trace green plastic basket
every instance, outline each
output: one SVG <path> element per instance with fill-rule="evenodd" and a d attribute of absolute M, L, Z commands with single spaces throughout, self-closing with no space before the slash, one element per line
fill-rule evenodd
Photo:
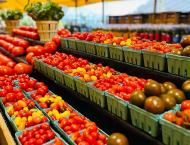
<path fill-rule="evenodd" d="M 64 79 L 64 72 L 62 70 L 55 68 L 54 69 L 55 80 L 58 84 L 63 85 L 65 84 Z"/>
<path fill-rule="evenodd" d="M 96 54 L 96 47 L 94 42 L 92 42 L 84 41 L 86 49 L 86 52 L 92 54 Z"/>
<path fill-rule="evenodd" d="M 75 77 L 69 75 L 64 73 L 64 75 L 63 73 L 64 77 L 65 85 L 73 90 L 76 90 L 75 80 L 74 82 Z"/>
<path fill-rule="evenodd" d="M 69 48 L 77 50 L 76 39 L 70 38 L 68 40 L 68 44 Z"/>
<path fill-rule="evenodd" d="M 144 66 L 150 68 L 161 71 L 165 71 L 166 67 L 166 54 L 162 54 L 154 52 L 153 52 L 146 50 L 142 50 L 144 62 Z"/>
<path fill-rule="evenodd" d="M 61 38 L 61 47 L 62 49 L 67 48 L 69 48 L 68 42 L 68 38 Z"/>
<path fill-rule="evenodd" d="M 124 54 L 125 60 L 125 62 L 130 63 L 136 65 L 142 65 L 143 61 L 142 60 L 142 51 L 140 50 L 135 50 L 127 47 L 123 47 Z"/>
<path fill-rule="evenodd" d="M 98 56 L 104 57 L 108 58 L 109 56 L 109 49 L 108 45 L 96 43 L 95 45 L 96 47 L 96 51 Z"/>
<path fill-rule="evenodd" d="M 159 132 L 159 119 L 161 115 L 156 115 L 147 111 L 136 106 L 129 103 L 129 108 L 132 122 L 132 126 L 133 125 L 136 127 L 141 129 L 149 134 L 154 137 L 157 137 Z"/>
<path fill-rule="evenodd" d="M 168 71 L 170 73 L 181 76 L 186 77 L 188 77 L 189 79 L 190 75 L 190 57 L 183 56 L 172 54 L 167 54 L 166 57 L 167 57 Z"/>
<path fill-rule="evenodd" d="M 115 59 L 121 61 L 123 61 L 124 58 L 123 49 L 121 46 L 117 46 L 111 45 L 109 47 L 109 52 L 110 58 Z"/>
<path fill-rule="evenodd" d="M 76 88 L 77 92 L 83 95 L 87 98 L 89 98 L 89 91 L 87 83 L 83 81 L 78 78 L 75 79 Z"/>
<path fill-rule="evenodd" d="M 128 102 L 121 99 L 115 96 L 114 95 L 107 92 L 105 93 L 107 100 L 108 111 L 109 111 L 116 115 L 124 120 L 128 120 L 130 112 L 129 114 L 129 111 L 128 104 L 129 104 Z"/>
<path fill-rule="evenodd" d="M 84 52 L 86 52 L 86 48 L 84 47 L 86 47 L 84 41 L 80 40 L 76 40 L 77 51 L 78 50 Z"/>
<path fill-rule="evenodd" d="M 45 76 L 49 76 L 47 74 L 47 64 L 42 61 L 40 64 L 40 72 L 44 74 Z"/>
<path fill-rule="evenodd" d="M 41 65 L 42 61 L 36 58 L 34 58 L 34 68 L 39 71 L 41 72 Z"/>
<path fill-rule="evenodd" d="M 93 84 L 86 84 L 88 85 L 89 93 L 90 100 L 95 103 L 98 104 L 101 108 L 105 108 L 107 105 L 106 100 L 105 91 L 101 91 L 100 89 L 96 88 L 93 86 L 91 85 Z"/>
<path fill-rule="evenodd" d="M 161 118 L 159 122 L 160 122 L 162 131 L 162 140 L 165 145 L 189 145 L 190 141 L 190 132 L 189 130 L 179 126 L 166 120 L 162 118 Z"/>
<path fill-rule="evenodd" d="M 55 70 L 55 67 L 53 67 L 50 65 L 46 64 L 47 75 L 48 77 L 49 78 L 53 80 L 55 79 L 55 72 L 54 74 Z"/>

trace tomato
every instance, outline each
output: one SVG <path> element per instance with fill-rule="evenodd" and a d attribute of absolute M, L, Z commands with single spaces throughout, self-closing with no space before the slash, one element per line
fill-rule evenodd
<path fill-rule="evenodd" d="M 83 142 L 79 142 L 78 145 L 89 145 L 91 144 L 85 141 L 81 141 Z"/>
<path fill-rule="evenodd" d="M 37 139 L 35 143 L 38 145 L 42 145 L 44 142 L 44 140 L 40 138 L 38 139 Z"/>
<path fill-rule="evenodd" d="M 42 124 L 40 127 L 45 130 L 49 130 L 50 128 L 51 127 L 47 124 Z"/>
<path fill-rule="evenodd" d="M 10 67 L 1 65 L 0 68 L 0 76 L 3 75 L 13 75 L 14 74 L 14 70 Z"/>
<path fill-rule="evenodd" d="M 182 111 L 188 109 L 190 109 L 190 100 L 186 100 L 182 102 L 181 105 L 181 109 Z"/>
<path fill-rule="evenodd" d="M 15 68 L 13 67 L 17 64 L 15 62 L 11 61 L 7 63 L 6 66 L 13 68 Z"/>
<path fill-rule="evenodd" d="M 13 48 L 11 52 L 14 56 L 19 56 L 24 54 L 25 53 L 25 49 L 23 47 L 19 47 L 17 46 Z"/>
<path fill-rule="evenodd" d="M 25 48 L 27 48 L 29 46 L 29 42 L 24 40 L 23 40 L 19 42 L 18 45 L 19 46 Z"/>
<path fill-rule="evenodd" d="M 32 66 L 24 63 L 20 63 L 16 64 L 16 66 L 14 67 L 14 71 L 18 74 L 28 74 L 32 72 Z"/>
<path fill-rule="evenodd" d="M 49 140 L 53 139 L 55 137 L 55 133 L 53 131 L 49 131 L 51 132 L 48 132 L 47 136 Z"/>
<path fill-rule="evenodd" d="M 48 42 L 46 42 L 44 46 L 45 50 L 45 52 L 50 53 L 52 53 L 56 51 L 57 47 L 55 43 L 56 42 L 50 41 Z"/>
<path fill-rule="evenodd" d="M 59 35 L 55 35 L 52 39 L 52 41 L 56 43 L 57 46 L 60 46 L 61 45 L 60 36 Z"/>
<path fill-rule="evenodd" d="M 183 113 L 181 114 L 182 118 L 185 122 L 190 122 L 190 109 L 187 109 L 181 112 Z"/>
<path fill-rule="evenodd" d="M 11 61 L 13 61 L 11 59 L 4 55 L 0 53 L 0 61 L 2 64 L 6 64 Z"/>
<path fill-rule="evenodd" d="M 32 60 L 33 56 L 35 56 L 33 52 L 29 52 L 26 56 L 26 60 L 28 63 L 32 63 L 33 59 Z"/>
<path fill-rule="evenodd" d="M 35 87 L 36 89 L 46 85 L 43 83 L 45 82 L 38 82 Z"/>

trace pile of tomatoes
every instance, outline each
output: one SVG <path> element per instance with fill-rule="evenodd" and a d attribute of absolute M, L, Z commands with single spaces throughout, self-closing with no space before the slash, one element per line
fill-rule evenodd
<path fill-rule="evenodd" d="M 36 27 L 26 26 L 21 26 L 18 28 L 14 28 L 12 31 L 13 34 L 18 35 L 32 39 L 37 40 L 39 40 L 39 36 L 38 31 Z"/>
<path fill-rule="evenodd" d="M 29 46 L 29 42 L 25 40 L 15 37 L 13 37 L 9 35 L 0 35 L 0 46 L 2 47 L 11 53 L 15 56 L 19 56 L 24 54 L 25 53 L 25 49 Z"/>

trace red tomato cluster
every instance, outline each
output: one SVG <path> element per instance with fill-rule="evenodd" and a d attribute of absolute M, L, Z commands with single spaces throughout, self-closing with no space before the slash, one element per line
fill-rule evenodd
<path fill-rule="evenodd" d="M 12 31 L 12 33 L 18 35 L 32 39 L 37 40 L 39 40 L 39 35 L 36 27 L 26 26 L 21 26 L 18 28 L 14 28 Z"/>
<path fill-rule="evenodd" d="M 52 129 L 51 128 L 49 124 L 43 123 L 45 124 L 42 124 L 33 128 L 32 129 L 23 131 L 21 135 L 18 137 L 20 142 L 21 142 L 22 145 L 41 145 L 49 141 L 54 139 L 56 136 L 56 135 Z M 57 139 L 55 141 L 57 142 L 59 141 L 56 141 Z"/>
<path fill-rule="evenodd" d="M 71 135 L 71 137 L 75 142 L 78 145 L 105 145 L 107 143 L 107 139 L 106 135 L 103 134 L 99 132 L 98 128 L 96 127 L 98 126 L 92 125 L 88 126 L 85 130 L 84 128 L 83 132 L 77 132 Z"/>
<path fill-rule="evenodd" d="M 54 143 L 50 143 L 49 145 L 64 145 L 64 144 L 60 138 L 56 137 L 55 136 Z"/>
<path fill-rule="evenodd" d="M 5 49 L 11 53 L 15 56 L 19 56 L 24 54 L 25 53 L 25 49 L 29 46 L 29 42 L 25 40 L 15 37 L 13 37 L 9 35 L 0 35 L 0 46 L 1 46 Z"/>
<path fill-rule="evenodd" d="M 63 38 L 70 37 L 72 36 L 70 31 L 67 29 L 59 29 L 57 32 L 58 35 Z"/>
<path fill-rule="evenodd" d="M 184 100 L 181 104 L 181 109 L 180 111 L 172 112 L 171 111 L 165 114 L 164 114 L 163 118 L 166 119 L 166 120 L 176 124 L 176 125 L 185 127 L 185 128 L 189 129 L 190 117 L 190 100 Z"/>

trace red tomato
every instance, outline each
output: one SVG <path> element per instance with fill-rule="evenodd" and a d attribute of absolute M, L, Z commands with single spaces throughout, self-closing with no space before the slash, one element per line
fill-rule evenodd
<path fill-rule="evenodd" d="M 57 47 L 55 43 L 56 42 L 50 41 L 48 42 L 46 42 L 44 46 L 45 50 L 45 52 L 50 53 L 52 53 L 56 51 Z"/>
<path fill-rule="evenodd" d="M 25 49 L 23 47 L 19 47 L 17 46 L 13 48 L 11 53 L 15 56 L 19 56 L 24 54 L 25 53 Z"/>
<path fill-rule="evenodd" d="M 182 118 L 185 122 L 190 122 L 190 109 L 187 109 L 181 112 L 183 113 L 181 114 Z"/>
<path fill-rule="evenodd" d="M 182 111 L 188 109 L 190 109 L 190 100 L 186 100 L 182 102 L 181 105 L 181 109 Z"/>
<path fill-rule="evenodd" d="M 52 41 L 56 43 L 57 46 L 60 46 L 61 45 L 60 36 L 59 35 L 55 35 L 52 39 Z"/>
<path fill-rule="evenodd" d="M 3 75 L 13 75 L 14 71 L 11 67 L 1 65 L 0 68 L 0 76 Z"/>
<path fill-rule="evenodd" d="M 32 72 L 32 66 L 24 63 L 19 63 L 14 67 L 14 71 L 18 74 L 28 74 Z"/>
<path fill-rule="evenodd" d="M 28 53 L 26 56 L 26 60 L 28 63 L 32 63 L 33 59 L 32 59 L 34 55 L 34 53 L 32 52 Z"/>
<path fill-rule="evenodd" d="M 13 67 L 17 64 L 15 62 L 11 61 L 7 63 L 6 66 L 13 68 L 15 68 Z"/>
<path fill-rule="evenodd" d="M 81 143 L 80 141 L 78 145 L 89 145 L 91 144 L 85 141 L 82 141 Z"/>

